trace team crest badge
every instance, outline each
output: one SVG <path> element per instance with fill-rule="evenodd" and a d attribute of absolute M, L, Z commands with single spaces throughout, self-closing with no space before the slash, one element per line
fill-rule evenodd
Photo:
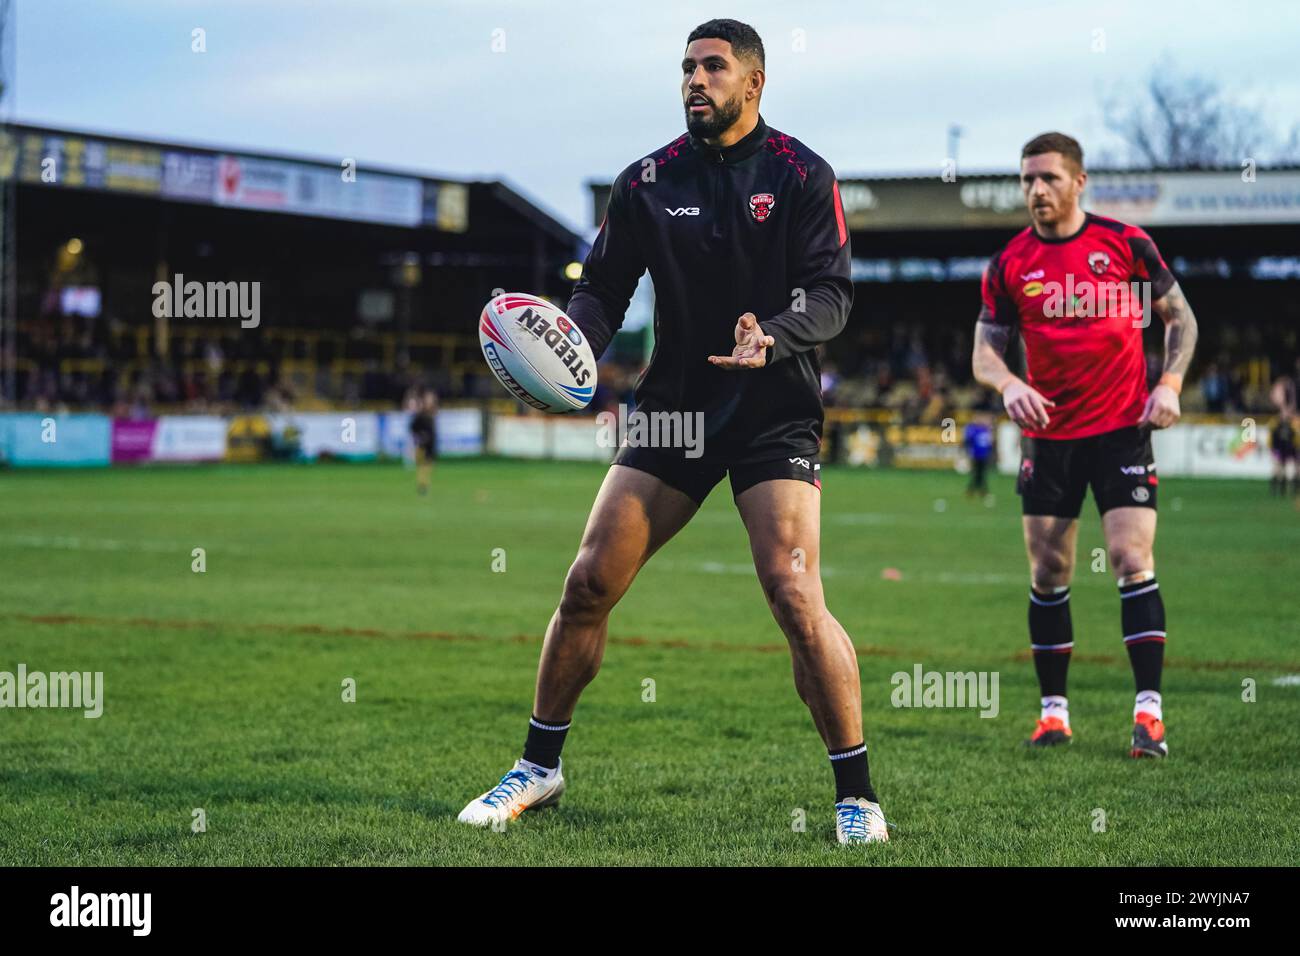
<path fill-rule="evenodd" d="M 1104 274 L 1109 267 L 1110 263 L 1110 257 L 1106 252 L 1096 251 L 1089 254 L 1088 261 L 1090 267 L 1094 273 L 1100 275 Z"/>
<path fill-rule="evenodd" d="M 766 193 L 752 195 L 749 199 L 749 209 L 755 221 L 761 223 L 768 219 L 775 204 L 774 194 Z"/>

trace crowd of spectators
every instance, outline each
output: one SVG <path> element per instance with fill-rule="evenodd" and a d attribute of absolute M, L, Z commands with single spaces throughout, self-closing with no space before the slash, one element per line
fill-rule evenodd
<path fill-rule="evenodd" d="M 262 335 L 250 330 L 172 334 L 161 349 L 152 326 L 133 325 L 110 318 L 63 316 L 21 323 L 15 348 L 18 407 L 44 410 L 63 408 L 103 410 L 126 416 L 141 415 L 159 407 L 190 412 L 279 410 L 308 395 L 328 403 L 396 402 L 425 376 L 410 368 L 405 373 L 386 360 L 381 337 L 363 328 L 349 334 L 341 346 L 331 337 L 312 343 Z M 348 370 L 342 373 L 331 367 L 335 359 L 347 360 Z"/>
<path fill-rule="evenodd" d="M 308 343 L 239 329 L 198 334 L 191 330 L 171 335 L 164 348 L 159 348 L 152 325 L 129 324 L 109 317 L 58 316 L 21 324 L 17 341 L 18 407 L 99 409 L 122 415 L 142 415 L 160 407 L 184 411 L 280 410 L 306 399 L 332 404 L 399 403 L 412 387 L 428 384 L 445 399 L 502 397 L 498 386 L 479 361 L 471 339 L 457 373 L 444 365 L 414 360 L 404 367 L 391 360 L 391 341 L 385 349 L 384 335 L 364 328 Z M 822 352 L 822 392 L 828 408 L 887 408 L 902 423 L 932 424 L 960 411 L 998 410 L 997 396 L 973 381 L 970 368 L 971 329 L 896 323 L 831 342 Z M 1203 332 L 1196 364 L 1182 395 L 1184 411 L 1235 414 L 1272 410 L 1268 387 L 1282 375 L 1300 379 L 1300 361 L 1293 333 L 1250 328 L 1217 338 Z M 631 404 L 640 366 L 624 361 L 604 360 L 593 410 Z M 1161 355 L 1156 350 L 1147 354 L 1149 381 L 1159 378 Z"/>

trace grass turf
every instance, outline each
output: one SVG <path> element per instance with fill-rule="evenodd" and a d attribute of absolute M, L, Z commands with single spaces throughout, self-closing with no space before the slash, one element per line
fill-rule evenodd
<path fill-rule="evenodd" d="M 1133 691 L 1111 575 L 1091 569 L 1102 536 L 1095 511 L 1084 512 L 1073 604 L 1076 643 L 1070 698 L 1076 741 L 1067 751 L 1033 752 L 1020 747 L 1037 714 L 1037 689 L 1025 636 L 1026 573 L 1011 479 L 995 478 L 993 507 L 964 499 L 959 475 L 826 469 L 822 557 L 829 604 L 859 646 L 872 776 L 894 830 L 890 844 L 846 851 L 834 845 L 829 764 L 793 684 L 787 652 L 756 585 L 742 528 L 724 482 L 691 525 L 652 560 L 614 614 L 603 670 L 580 702 L 565 753 L 569 792 L 559 808 L 526 815 L 506 833 L 470 830 L 453 822 L 462 805 L 493 782 L 517 756 L 526 727 L 540 642 L 604 469 L 598 465 L 480 460 L 441 463 L 430 498 L 417 498 L 411 472 L 387 465 L 247 466 L 0 474 L 0 671 L 103 671 L 106 703 L 98 720 L 70 710 L 0 709 L 0 864 L 265 864 L 1184 865 L 1291 864 L 1300 834 L 1297 812 L 1300 686 L 1273 683 L 1300 670 L 1295 597 L 1297 512 L 1253 482 L 1164 479 L 1156 562 L 1171 624 L 1164 692 L 1172 758 L 1160 763 L 1127 758 Z M 998 672 L 1001 710 L 893 708 L 891 674 L 925 670 Z M 356 680 L 356 703 L 342 702 L 343 679 Z M 206 811 L 207 832 L 191 832 L 194 809 Z M 1257 702 L 1242 701 L 1244 679 L 1257 682 Z M 206 572 L 193 572 L 193 548 L 205 549 Z M 504 549 L 506 572 L 493 572 L 493 549 Z"/>

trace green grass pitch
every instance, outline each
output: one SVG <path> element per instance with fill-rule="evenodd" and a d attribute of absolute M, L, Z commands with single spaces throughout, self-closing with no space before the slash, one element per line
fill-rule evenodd
<path fill-rule="evenodd" d="M 416 496 L 413 473 L 395 465 L 237 466 L 0 474 L 0 670 L 104 672 L 104 716 L 93 720 L 71 710 L 0 709 L 0 863 L 38 865 L 670 864 L 775 865 L 1199 865 L 1292 864 L 1300 836 L 1300 686 L 1274 681 L 1300 672 L 1296 593 L 1298 512 L 1257 483 L 1165 479 L 1156 562 L 1170 621 L 1165 693 L 1171 757 L 1162 763 L 1127 758 L 1133 690 L 1112 577 L 1090 567 L 1102 536 L 1090 499 L 1082 523 L 1073 605 L 1076 647 L 1070 681 L 1074 746 L 1036 753 L 1022 748 L 1039 706 L 1025 629 L 1027 576 L 1011 479 L 995 478 L 992 507 L 964 498 L 960 475 L 825 469 L 822 558 L 829 605 L 858 644 L 872 776 L 894 830 L 890 844 L 848 849 L 834 845 L 829 762 L 792 682 L 789 658 L 751 570 L 745 536 L 724 482 L 690 526 L 649 564 L 614 614 L 603 671 L 581 700 L 565 752 L 569 790 L 560 807 L 526 815 L 504 834 L 460 827 L 453 817 L 517 758 L 526 728 L 540 643 L 604 470 L 600 465 L 479 460 L 440 463 L 431 497 Z M 925 670 L 998 672 L 1001 712 L 892 707 L 892 673 Z M 193 572 L 193 548 L 205 549 L 206 571 Z M 342 701 L 344 679 L 356 680 L 356 702 Z M 492 571 L 495 548 L 505 549 L 506 572 Z M 190 828 L 197 808 L 206 812 L 206 833 Z M 1243 702 L 1244 680 L 1254 680 L 1256 701 Z"/>

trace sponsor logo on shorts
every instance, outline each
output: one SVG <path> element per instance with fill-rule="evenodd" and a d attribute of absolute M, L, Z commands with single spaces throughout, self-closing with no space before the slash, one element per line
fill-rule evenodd
<path fill-rule="evenodd" d="M 1148 488 L 1144 486 L 1138 486 L 1132 489 L 1132 496 L 1135 501 L 1142 503 L 1147 502 L 1150 498 L 1150 492 Z"/>
<path fill-rule="evenodd" d="M 1124 466 L 1120 469 L 1123 474 L 1128 475 L 1142 475 L 1146 474 L 1146 467 L 1142 465 L 1137 465 L 1135 466 Z"/>
<path fill-rule="evenodd" d="M 797 464 L 806 469 L 810 469 L 812 466 L 808 459 L 800 457 L 793 457 L 788 459 L 791 464 Z"/>

